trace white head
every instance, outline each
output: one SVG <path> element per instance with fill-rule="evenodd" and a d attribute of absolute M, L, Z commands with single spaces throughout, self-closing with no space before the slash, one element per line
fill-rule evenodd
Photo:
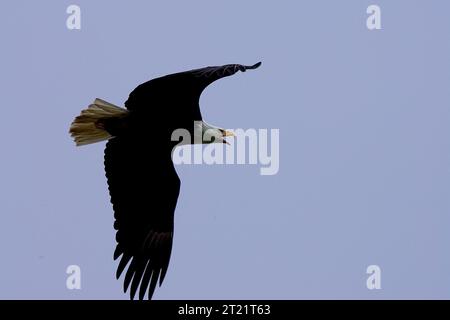
<path fill-rule="evenodd" d="M 194 125 L 194 139 L 195 143 L 209 144 L 210 143 L 225 143 L 229 144 L 225 139 L 225 137 L 230 136 L 234 136 L 233 132 L 225 130 L 225 129 L 217 127 L 210 125 L 203 121 L 196 121 Z"/>

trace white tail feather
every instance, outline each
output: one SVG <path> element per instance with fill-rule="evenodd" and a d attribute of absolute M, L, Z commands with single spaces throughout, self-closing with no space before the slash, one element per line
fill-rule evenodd
<path fill-rule="evenodd" d="M 128 112 L 127 110 L 114 105 L 103 100 L 97 98 L 88 108 L 82 111 L 80 115 L 76 117 L 72 123 L 69 131 L 77 146 L 86 145 L 110 139 L 112 136 L 105 130 L 101 127 L 97 125 L 98 120 L 103 119 L 121 117 L 125 116 Z"/>

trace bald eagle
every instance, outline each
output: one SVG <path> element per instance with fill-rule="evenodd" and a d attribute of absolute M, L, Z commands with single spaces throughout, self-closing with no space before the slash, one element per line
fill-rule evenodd
<path fill-rule="evenodd" d="M 167 271 L 171 253 L 174 228 L 174 213 L 180 189 L 180 180 L 175 170 L 172 160 L 172 151 L 177 142 L 170 139 L 175 129 L 186 129 L 194 138 L 195 132 L 194 122 L 201 123 L 201 133 L 207 130 L 216 130 L 216 143 L 225 143 L 225 137 L 232 135 L 228 130 L 208 125 L 203 121 L 199 106 L 200 95 L 207 86 L 218 79 L 259 67 L 260 63 L 250 66 L 235 64 L 213 66 L 172 74 L 153 79 L 138 86 L 130 94 L 125 104 L 126 110 L 98 98 L 71 123 L 70 133 L 78 146 L 108 140 L 104 154 L 104 162 L 108 186 L 114 213 L 117 245 L 113 256 L 114 260 L 120 259 L 116 274 L 117 280 L 128 265 L 124 280 L 124 293 L 129 289 L 130 299 L 134 299 L 137 289 L 141 301 L 147 294 L 150 300 L 157 284 L 161 286 Z"/>

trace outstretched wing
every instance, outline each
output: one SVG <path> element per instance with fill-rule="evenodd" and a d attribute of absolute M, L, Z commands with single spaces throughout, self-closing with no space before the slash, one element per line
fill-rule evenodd
<path fill-rule="evenodd" d="M 239 71 L 246 72 L 244 71 L 258 68 L 261 64 L 261 61 L 251 66 L 247 66 L 239 64 L 230 64 L 219 66 L 211 66 L 168 75 L 145 82 L 134 89 L 125 103 L 126 108 L 130 110 L 147 109 L 153 106 L 152 111 L 154 116 L 166 116 L 162 114 L 160 115 L 154 112 L 161 112 L 157 108 L 158 105 L 176 105 L 181 101 L 183 106 L 189 105 L 197 107 L 201 93 L 206 87 L 216 80 L 233 75 Z M 199 114 L 192 115 L 200 121 Z"/>
<path fill-rule="evenodd" d="M 114 138 L 107 143 L 105 151 L 105 169 L 112 203 L 114 211 L 117 246 L 114 255 L 114 261 L 121 256 L 116 275 L 118 279 L 129 262 L 124 281 L 124 293 L 130 286 L 130 298 L 133 299 L 139 287 L 139 299 L 143 299 L 147 291 L 150 300 L 157 283 L 162 284 L 169 263 L 172 245 L 174 217 L 174 212 L 180 189 L 180 182 L 172 162 L 170 154 L 167 150 L 153 146 L 150 154 L 145 142 L 135 138 L 123 136 Z"/>
<path fill-rule="evenodd" d="M 192 76 L 192 80 L 196 85 L 198 89 L 200 94 L 205 88 L 213 82 L 222 78 L 227 77 L 233 75 L 239 71 L 244 72 L 247 70 L 257 69 L 261 64 L 261 61 L 251 66 L 247 66 L 238 64 L 231 64 L 220 66 L 213 66 L 192 70 L 184 73 Z"/>

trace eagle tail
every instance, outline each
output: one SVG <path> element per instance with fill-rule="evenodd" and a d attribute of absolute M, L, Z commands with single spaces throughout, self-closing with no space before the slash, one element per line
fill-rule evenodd
<path fill-rule="evenodd" d="M 80 115 L 75 118 L 70 127 L 70 131 L 69 132 L 73 138 L 77 146 L 80 146 L 94 143 L 110 139 L 112 135 L 106 131 L 103 124 L 103 120 L 114 118 L 120 118 L 125 116 L 129 113 L 127 110 L 114 105 L 103 100 L 97 98 L 88 108 L 82 111 Z"/>

